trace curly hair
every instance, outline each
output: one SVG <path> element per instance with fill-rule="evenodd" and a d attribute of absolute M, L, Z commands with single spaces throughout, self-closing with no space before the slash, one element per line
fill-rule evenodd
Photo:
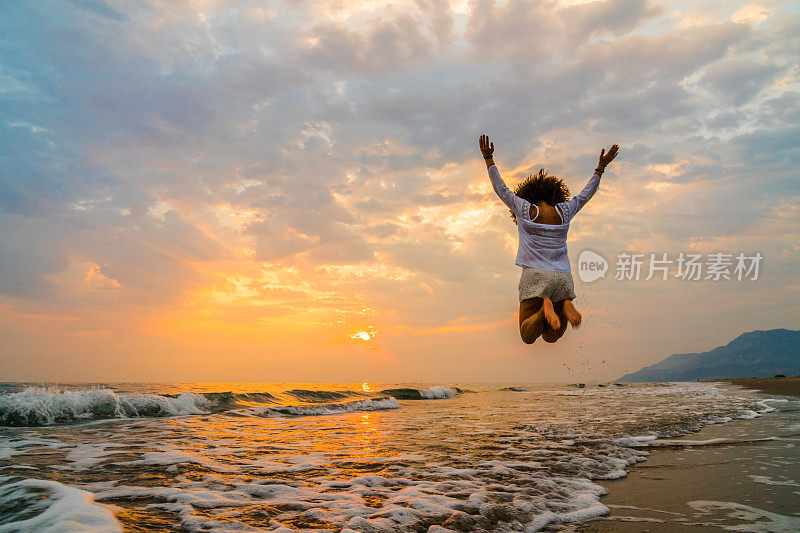
<path fill-rule="evenodd" d="M 518 196 L 534 204 L 542 201 L 552 206 L 568 200 L 570 195 L 569 189 L 562 179 L 549 175 L 545 169 L 540 169 L 538 173 L 529 176 L 514 187 L 513 192 Z M 517 220 L 515 215 L 512 210 L 511 215 L 512 220 L 517 224 Z"/>

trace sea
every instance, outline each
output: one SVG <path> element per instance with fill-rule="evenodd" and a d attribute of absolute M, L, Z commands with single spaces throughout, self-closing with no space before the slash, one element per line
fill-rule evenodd
<path fill-rule="evenodd" d="M 38 384 L 0 383 L 0 531 L 187 531 L 232 532 L 252 531 L 421 532 L 471 531 L 475 532 L 560 531 L 610 513 L 600 499 L 607 491 L 598 483 L 623 477 L 633 465 L 647 460 L 649 447 L 661 440 L 684 436 L 710 424 L 735 424 L 737 420 L 768 416 L 785 398 L 764 396 L 715 382 L 644 384 L 468 384 L 176 383 Z"/>

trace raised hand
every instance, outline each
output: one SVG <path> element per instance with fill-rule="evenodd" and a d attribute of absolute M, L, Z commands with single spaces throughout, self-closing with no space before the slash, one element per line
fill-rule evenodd
<path fill-rule="evenodd" d="M 493 153 L 494 149 L 493 142 L 489 142 L 489 137 L 486 135 L 481 135 L 479 142 L 480 149 L 482 154 L 483 154 L 484 158 L 491 157 Z"/>
<path fill-rule="evenodd" d="M 615 143 L 609 150 L 607 154 L 603 148 L 599 158 L 599 165 L 604 167 L 608 165 L 616 156 L 619 148 Z"/>

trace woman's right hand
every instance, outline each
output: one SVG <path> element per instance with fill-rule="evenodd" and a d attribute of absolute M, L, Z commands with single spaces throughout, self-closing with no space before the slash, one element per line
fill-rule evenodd
<path fill-rule="evenodd" d="M 486 158 L 492 157 L 494 148 L 493 143 L 489 141 L 489 137 L 486 135 L 481 135 L 479 140 L 479 144 L 482 155 Z"/>
<path fill-rule="evenodd" d="M 605 167 L 616 157 L 619 147 L 615 144 L 609 149 L 608 153 L 605 153 L 605 149 L 602 149 L 599 159 L 599 165 Z"/>

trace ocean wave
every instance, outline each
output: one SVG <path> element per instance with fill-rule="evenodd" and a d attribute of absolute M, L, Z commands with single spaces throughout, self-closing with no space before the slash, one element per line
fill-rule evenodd
<path fill-rule="evenodd" d="M 266 392 L 237 393 L 230 391 L 226 392 L 214 392 L 200 393 L 206 398 L 217 405 L 224 406 L 229 406 L 244 405 L 254 403 L 276 403 L 280 401 L 275 395 Z M 180 395 L 174 395 L 166 394 L 163 396 L 176 397 Z"/>
<path fill-rule="evenodd" d="M 0 426 L 19 427 L 30 427 L 119 418 L 152 418 L 183 415 L 216 413 L 229 411 L 237 415 L 255 413 L 259 416 L 301 416 L 330 414 L 400 408 L 400 404 L 393 396 L 339 402 L 335 401 L 364 395 L 358 391 L 316 391 L 295 389 L 282 393 L 289 398 L 281 399 L 268 392 L 237 393 L 231 392 L 160 394 L 137 394 L 117 393 L 110 389 L 102 388 L 79 390 L 60 390 L 56 388 L 29 387 L 21 391 L 0 395 Z M 415 391 L 420 398 L 448 397 L 456 392 L 434 388 L 427 391 Z M 242 411 L 244 407 L 256 409 Z M 298 399 L 303 404 L 293 404 Z"/>
<path fill-rule="evenodd" d="M 228 393 L 204 393 L 211 413 L 226 412 L 228 417 L 193 416 L 172 422 L 155 419 L 145 424 L 147 431 L 132 431 L 117 424 L 84 433 L 84 427 L 0 432 L 0 458 L 14 459 L 0 467 L 18 475 L 65 476 L 94 493 L 95 500 L 137 509 L 136 514 L 120 513 L 117 518 L 128 530 L 147 524 L 150 530 L 343 530 L 379 532 L 408 531 L 473 531 L 477 532 L 557 529 L 609 513 L 599 498 L 606 492 L 596 481 L 623 478 L 631 465 L 646 460 L 649 445 L 714 446 L 714 441 L 665 441 L 668 435 L 687 434 L 705 423 L 731 421 L 740 413 L 765 409 L 754 400 L 721 395 L 704 385 L 652 388 L 599 388 L 590 402 L 579 395 L 560 396 L 556 390 L 516 396 L 491 390 L 492 397 L 465 394 L 452 402 L 419 402 L 411 408 L 375 418 L 357 412 L 400 408 L 398 397 L 376 393 L 377 398 L 356 397 L 336 402 L 304 402 L 285 391 L 300 384 L 271 388 L 269 397 Z M 417 398 L 451 398 L 464 391 L 452 387 L 394 389 Z M 754 483 L 788 484 L 792 481 L 765 471 Z M 167 391 L 180 391 L 185 384 L 176 384 Z M 13 469 L 37 467 L 39 472 Z"/>
<path fill-rule="evenodd" d="M 372 411 L 392 409 L 397 409 L 401 407 L 398 401 L 393 398 L 376 398 L 339 403 L 335 403 L 315 405 L 300 405 L 255 408 L 253 412 L 259 416 L 314 416 L 340 414 L 362 411 Z"/>
<path fill-rule="evenodd" d="M 425 389 L 405 388 L 385 389 L 380 393 L 397 399 L 410 400 L 439 399 L 447 399 L 468 391 L 455 387 L 436 386 Z"/>
<path fill-rule="evenodd" d="M 420 390 L 412 388 L 396 388 L 394 389 L 386 389 L 381 391 L 381 395 L 382 394 L 398 399 L 407 400 L 419 400 L 423 399 Z"/>
<path fill-rule="evenodd" d="M 344 399 L 355 396 L 360 396 L 363 394 L 358 391 L 338 391 L 316 390 L 295 389 L 286 391 L 285 394 L 292 396 L 302 401 L 309 402 L 329 402 Z"/>
<path fill-rule="evenodd" d="M 202 394 L 185 392 L 173 397 L 151 394 L 118 394 L 109 389 L 93 389 L 73 391 L 63 391 L 51 388 L 29 387 L 20 392 L 0 395 L 0 426 L 41 426 L 79 421 L 117 418 L 140 417 L 157 417 L 204 413 L 213 404 Z"/>
<path fill-rule="evenodd" d="M 53 481 L 34 479 L 18 479 L 0 476 L 0 532 L 35 531 L 73 531 L 107 533 L 122 532 L 122 527 L 108 508 L 95 502 L 91 493 Z"/>
<path fill-rule="evenodd" d="M 451 398 L 455 396 L 461 392 L 460 389 L 455 388 L 451 387 L 439 386 L 435 386 L 421 391 L 421 394 L 424 399 L 446 399 Z"/>

